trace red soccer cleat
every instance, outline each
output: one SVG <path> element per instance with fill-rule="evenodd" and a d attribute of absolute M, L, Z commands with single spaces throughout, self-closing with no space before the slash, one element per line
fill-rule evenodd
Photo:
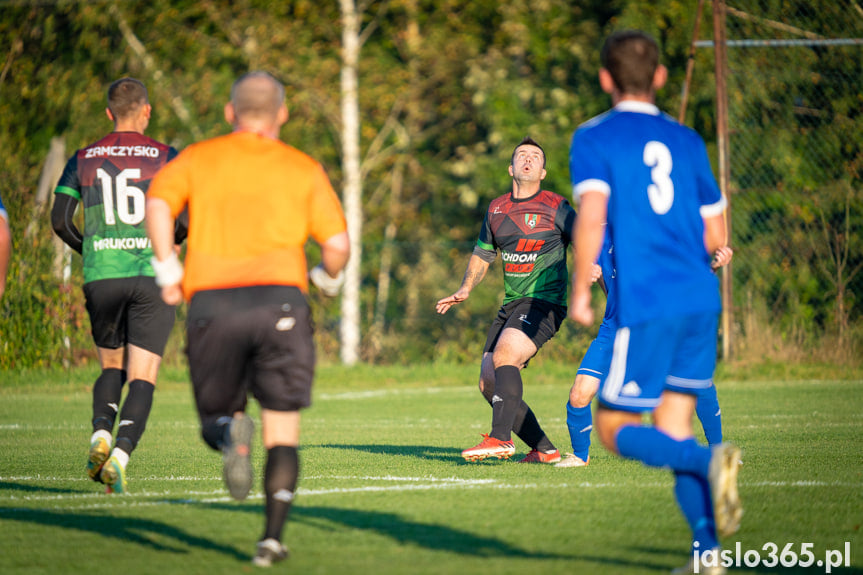
<path fill-rule="evenodd" d="M 482 434 L 484 438 L 482 442 L 471 448 L 462 451 L 462 457 L 467 461 L 479 461 L 491 457 L 499 459 L 509 459 L 515 452 L 514 442 L 510 441 L 502 441 L 486 434 Z"/>
<path fill-rule="evenodd" d="M 549 452 L 541 452 L 536 449 L 532 449 L 524 458 L 519 461 L 519 463 L 558 463 L 561 459 L 560 452 L 556 449 Z"/>

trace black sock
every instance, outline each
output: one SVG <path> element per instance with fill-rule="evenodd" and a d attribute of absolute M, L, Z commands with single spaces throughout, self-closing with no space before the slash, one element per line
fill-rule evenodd
<path fill-rule="evenodd" d="M 522 402 L 523 386 L 519 369 L 514 366 L 505 365 L 495 369 L 495 392 L 492 405 L 493 411 L 492 429 L 490 436 L 503 441 L 510 441 L 513 427 L 519 406 Z"/>
<path fill-rule="evenodd" d="M 530 407 L 522 400 L 517 409 L 512 431 L 523 441 L 530 447 L 545 452 L 556 449 L 555 448 L 543 431 Z M 494 406 L 493 402 L 494 386 L 486 385 L 482 388 L 483 395 L 490 406 Z"/>
<path fill-rule="evenodd" d="M 129 390 L 120 413 L 120 418 L 115 445 L 130 455 L 134 450 L 144 432 L 152 405 L 154 389 L 154 384 L 143 380 L 134 380 L 129 383 Z"/>
<path fill-rule="evenodd" d="M 126 375 L 125 371 L 114 368 L 108 368 L 103 370 L 93 386 L 93 414 L 92 423 L 93 431 L 105 430 L 112 434 L 116 415 L 122 394 L 122 389 Z"/>
<path fill-rule="evenodd" d="M 298 448 L 291 446 L 276 446 L 268 450 L 264 478 L 264 487 L 266 499 L 265 513 L 266 519 L 266 527 L 262 539 L 272 538 L 281 541 L 282 532 L 290 511 L 298 479 L 299 465 Z"/>
<path fill-rule="evenodd" d="M 217 451 L 221 450 L 226 441 L 226 437 L 229 432 L 229 427 L 233 419 L 231 415 L 221 415 L 217 416 L 209 416 L 202 419 L 201 430 L 202 437 L 209 447 Z"/>
<path fill-rule="evenodd" d="M 544 452 L 553 451 L 555 447 L 546 436 L 534 414 L 528 405 L 522 401 L 517 411 L 516 417 L 513 428 L 514 433 L 531 448 Z"/>

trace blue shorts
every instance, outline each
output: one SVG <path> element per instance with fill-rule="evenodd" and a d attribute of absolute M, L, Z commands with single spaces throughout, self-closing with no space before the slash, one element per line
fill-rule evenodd
<path fill-rule="evenodd" d="M 716 361 L 717 345 L 717 314 L 711 312 L 649 321 L 632 326 L 619 328 L 615 335 L 611 365 L 607 377 L 600 383 L 599 402 L 608 408 L 632 412 L 651 411 L 657 407 L 665 390 L 696 395 L 702 390 L 713 385 L 712 379 Z"/>
<path fill-rule="evenodd" d="M 608 372 L 612 359 L 613 345 L 615 333 L 615 326 L 604 321 L 600 326 L 597 336 L 591 343 L 579 366 L 577 373 L 587 375 L 602 380 Z"/>

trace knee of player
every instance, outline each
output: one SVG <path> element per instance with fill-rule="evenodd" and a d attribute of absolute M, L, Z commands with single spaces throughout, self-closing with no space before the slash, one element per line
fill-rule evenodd
<path fill-rule="evenodd" d="M 586 407 L 592 400 L 598 391 L 599 383 L 599 379 L 582 374 L 577 375 L 574 383 L 570 390 L 569 401 L 571 406 L 577 408 Z"/>

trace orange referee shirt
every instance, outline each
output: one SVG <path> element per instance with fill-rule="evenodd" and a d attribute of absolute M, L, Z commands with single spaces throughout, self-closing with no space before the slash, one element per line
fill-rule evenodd
<path fill-rule="evenodd" d="M 189 300 L 196 291 L 260 285 L 290 285 L 308 291 L 304 246 L 309 236 L 320 244 L 347 229 L 340 202 L 321 165 L 306 154 L 280 141 L 249 132 L 235 132 L 189 146 L 156 174 L 148 190 L 148 197 L 162 199 L 168 203 L 175 219 L 188 204 L 189 228 L 183 285 L 184 295 Z"/>

